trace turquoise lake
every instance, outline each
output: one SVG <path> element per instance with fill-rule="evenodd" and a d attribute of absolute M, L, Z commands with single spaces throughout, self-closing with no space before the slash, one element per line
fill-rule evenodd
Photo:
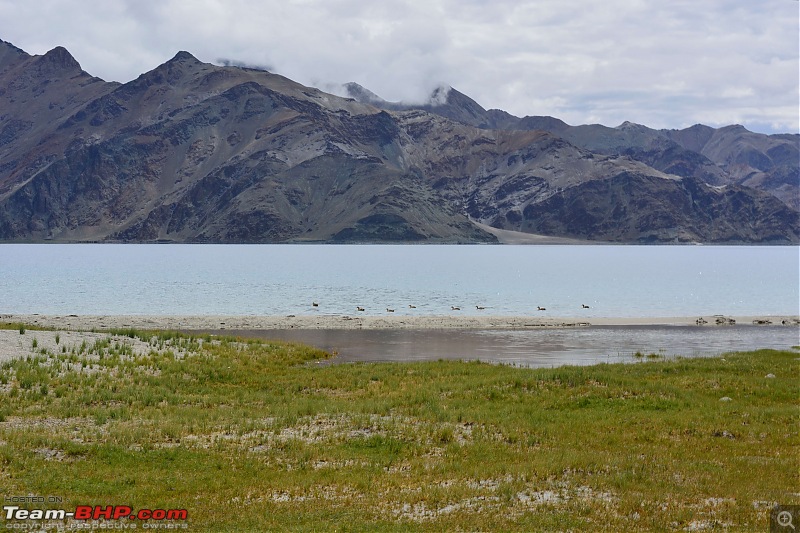
<path fill-rule="evenodd" d="M 253 315 L 314 314 L 349 314 L 362 305 L 368 314 L 384 314 L 388 306 L 398 313 L 449 314 L 451 306 L 459 306 L 465 314 L 479 313 L 475 306 L 487 307 L 486 314 L 568 317 L 648 317 L 710 315 L 798 315 L 800 306 L 800 255 L 797 247 L 739 246 L 640 246 L 348 245 L 253 245 L 0 244 L 0 312 L 54 314 Z"/>

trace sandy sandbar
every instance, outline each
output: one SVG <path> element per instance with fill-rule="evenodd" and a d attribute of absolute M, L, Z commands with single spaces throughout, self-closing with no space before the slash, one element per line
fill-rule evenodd
<path fill-rule="evenodd" d="M 568 318 L 523 316 L 461 315 L 424 316 L 402 315 L 393 316 L 353 315 L 224 316 L 95 315 L 0 314 L 0 322 L 15 322 L 66 330 L 83 330 L 121 328 L 187 330 L 276 330 L 301 329 L 317 330 L 390 329 L 459 329 L 486 330 L 571 328 L 594 326 L 696 326 L 699 319 L 704 320 L 703 327 L 724 327 L 732 325 L 731 319 L 738 325 L 779 325 L 800 326 L 800 316 L 729 316 L 713 315 L 686 317 L 610 317 Z"/>

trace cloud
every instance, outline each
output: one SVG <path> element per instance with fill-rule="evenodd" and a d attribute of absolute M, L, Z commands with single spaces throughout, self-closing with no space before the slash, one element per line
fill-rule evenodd
<path fill-rule="evenodd" d="M 272 71 L 275 69 L 268 65 L 264 65 L 254 64 L 243 61 L 233 59 L 223 58 L 219 58 L 214 62 L 220 66 L 224 66 L 235 67 L 245 69 L 251 69 L 265 71 Z"/>
<path fill-rule="evenodd" d="M 228 57 L 247 65 L 264 65 L 299 82 L 321 87 L 355 81 L 389 101 L 423 101 L 438 86 L 451 85 L 488 108 L 501 108 L 517 115 L 553 115 L 573 124 L 597 122 L 613 126 L 628 120 L 656 127 L 680 128 L 699 122 L 717 126 L 737 122 L 766 131 L 798 131 L 798 3 L 787 0 L 673 0 L 664 3 L 645 0 L 608 0 L 599 3 L 582 0 L 389 0 L 382 2 L 347 0 L 41 0 L 36 2 L 0 1 L 0 37 L 32 53 L 43 53 L 57 45 L 66 46 L 88 72 L 110 80 L 127 81 L 167 60 L 179 50 L 186 50 L 205 62 Z"/>

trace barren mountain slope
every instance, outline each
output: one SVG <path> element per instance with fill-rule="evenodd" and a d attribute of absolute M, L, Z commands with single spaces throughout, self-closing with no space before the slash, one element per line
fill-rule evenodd
<path fill-rule="evenodd" d="M 615 128 L 595 124 L 571 126 L 554 117 L 538 116 L 515 117 L 501 110 L 487 110 L 465 95 L 452 88 L 440 88 L 433 92 L 428 104 L 405 104 L 386 101 L 357 84 L 352 83 L 344 87 L 358 101 L 367 99 L 374 105 L 393 110 L 422 109 L 467 124 L 486 129 L 527 130 L 544 130 L 560 137 L 575 145 L 598 154 L 628 156 L 665 173 L 697 178 L 710 185 L 738 184 L 772 194 L 795 210 L 800 209 L 800 134 L 767 135 L 751 132 L 739 125 L 716 129 L 701 124 L 682 130 L 655 130 L 642 125 L 626 122 Z"/>
<path fill-rule="evenodd" d="M 8 241 L 243 242 L 494 242 L 497 238 L 472 220 L 499 228 L 561 236 L 628 242 L 670 242 L 696 240 L 719 242 L 798 242 L 797 213 L 763 192 L 748 188 L 716 189 L 695 176 L 682 179 L 622 153 L 598 153 L 557 134 L 538 130 L 486 129 L 439 115 L 434 109 L 386 110 L 373 94 L 369 103 L 331 95 L 265 71 L 205 64 L 184 52 L 127 84 L 106 83 L 85 73 L 62 47 L 41 56 L 30 56 L 6 43 L 0 43 L 0 239 Z M 678 142 L 647 134 L 644 138 L 678 146 Z M 639 139 L 635 127 L 623 134 Z M 463 113 L 481 112 L 470 104 Z M 646 216 L 663 211 L 671 216 Z M 592 216 L 582 216 L 579 204 Z M 509 121 L 510 114 L 493 116 Z"/>

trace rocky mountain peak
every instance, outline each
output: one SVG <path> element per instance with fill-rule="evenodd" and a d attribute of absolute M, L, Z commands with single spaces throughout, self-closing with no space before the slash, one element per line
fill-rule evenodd
<path fill-rule="evenodd" d="M 180 63 L 202 63 L 190 53 L 186 51 L 179 51 L 172 59 L 167 62 L 172 64 L 173 62 Z"/>
<path fill-rule="evenodd" d="M 28 54 L 24 51 L 11 43 L 0 39 L 0 49 L 11 49 L 22 55 L 28 56 Z"/>
<path fill-rule="evenodd" d="M 357 102 L 370 104 L 374 105 L 379 104 L 384 104 L 388 102 L 370 90 L 355 82 L 348 82 L 343 85 L 347 96 L 356 100 Z"/>
<path fill-rule="evenodd" d="M 174 57 L 152 70 L 142 74 L 136 79 L 124 85 L 122 91 L 124 93 L 133 93 L 146 91 L 150 86 L 163 84 L 176 85 L 190 72 L 205 64 L 196 59 L 191 53 L 184 51 L 179 51 Z"/>
<path fill-rule="evenodd" d="M 733 125 L 724 126 L 718 129 L 721 133 L 734 133 L 738 134 L 747 133 L 753 133 L 748 130 L 742 125 L 738 124 L 731 124 Z"/>
<path fill-rule="evenodd" d="M 466 124 L 479 127 L 487 127 L 489 121 L 486 110 L 471 98 L 449 86 L 442 85 L 438 87 L 432 92 L 426 105 L 420 106 L 422 108 L 453 120 Z"/>
<path fill-rule="evenodd" d="M 29 58 L 30 57 L 27 53 L 10 43 L 0 40 L 0 69 L 3 69 L 10 65 Z"/>
<path fill-rule="evenodd" d="M 637 132 L 641 131 L 642 132 L 648 129 L 644 126 L 630 121 L 625 121 L 614 129 L 622 131 L 631 132 Z"/>
<path fill-rule="evenodd" d="M 61 46 L 57 46 L 42 56 L 40 61 L 43 63 L 58 69 L 69 70 L 81 70 L 80 64 L 78 62 L 67 50 L 67 49 Z"/>
<path fill-rule="evenodd" d="M 429 97 L 428 104 L 433 106 L 444 105 L 450 103 L 449 97 L 453 87 L 442 85 L 435 88 L 431 93 Z"/>
<path fill-rule="evenodd" d="M 570 126 L 562 120 L 551 116 L 526 116 L 519 120 L 520 129 L 527 129 L 542 130 L 556 133 L 568 129 Z"/>

